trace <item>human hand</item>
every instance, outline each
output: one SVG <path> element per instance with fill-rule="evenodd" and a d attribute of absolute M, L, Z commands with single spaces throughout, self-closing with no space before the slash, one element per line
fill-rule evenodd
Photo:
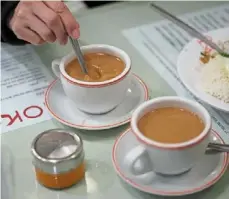
<path fill-rule="evenodd" d="M 75 39 L 79 37 L 79 25 L 65 4 L 61 1 L 20 1 L 18 5 L 15 10 L 14 14 L 9 23 L 9 26 L 18 38 L 26 41 L 35 45 L 44 44 L 42 43 L 48 42 L 52 43 L 57 40 L 61 45 L 65 45 L 68 40 L 68 35 Z"/>

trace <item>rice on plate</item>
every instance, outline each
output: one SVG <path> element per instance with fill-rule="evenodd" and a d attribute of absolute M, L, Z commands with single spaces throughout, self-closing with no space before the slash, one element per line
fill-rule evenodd
<path fill-rule="evenodd" d="M 207 93 L 221 100 L 226 103 L 229 103 L 229 73 L 227 61 L 229 58 L 225 58 L 218 54 L 217 54 L 213 56 L 212 55 L 208 62 L 203 64 L 201 71 L 201 77 L 200 81 L 202 89 Z M 207 55 L 203 55 L 204 58 Z"/>
<path fill-rule="evenodd" d="M 197 39 L 193 39 L 190 43 L 186 45 L 180 54 L 178 58 L 177 67 L 178 74 L 181 80 L 187 89 L 196 97 L 215 108 L 229 113 L 229 58 L 225 58 L 220 55 L 214 50 L 209 47 L 204 43 Z M 229 28 L 223 28 L 207 33 L 207 36 L 223 48 L 229 52 Z"/>

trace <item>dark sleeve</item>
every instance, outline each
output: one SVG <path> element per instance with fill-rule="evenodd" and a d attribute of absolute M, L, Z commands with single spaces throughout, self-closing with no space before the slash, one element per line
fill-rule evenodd
<path fill-rule="evenodd" d="M 20 1 L 1 1 L 1 42 L 3 42 L 8 43 L 12 45 L 22 45 L 26 44 L 26 42 L 17 38 L 17 37 L 9 27 L 9 22 L 14 13 L 14 11 L 19 2 Z"/>

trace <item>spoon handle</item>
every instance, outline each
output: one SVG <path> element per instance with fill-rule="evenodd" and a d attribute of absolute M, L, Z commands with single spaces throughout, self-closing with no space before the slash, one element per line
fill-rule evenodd
<path fill-rule="evenodd" d="M 73 40 L 70 36 L 70 39 L 73 49 L 74 50 L 76 55 L 81 67 L 81 70 L 86 74 L 88 74 L 87 68 L 84 60 L 83 55 L 81 51 L 80 46 L 78 40 Z"/>
<path fill-rule="evenodd" d="M 225 144 L 213 143 L 209 143 L 208 145 L 208 149 L 209 149 L 225 152 L 229 152 L 229 144 Z"/>
<path fill-rule="evenodd" d="M 187 32 L 191 35 L 199 39 L 221 54 L 225 54 L 225 52 L 217 45 L 208 39 L 202 34 L 195 29 L 190 26 L 170 13 L 158 6 L 153 3 L 151 3 L 151 5 L 152 7 L 166 18 L 173 22 L 174 23 Z"/>

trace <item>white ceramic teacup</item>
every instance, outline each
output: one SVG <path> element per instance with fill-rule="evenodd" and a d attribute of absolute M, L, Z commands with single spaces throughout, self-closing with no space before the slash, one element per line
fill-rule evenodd
<path fill-rule="evenodd" d="M 138 140 L 139 141 L 139 145 L 132 149 L 127 155 L 124 162 L 125 168 L 128 173 L 129 177 L 139 180 L 143 183 L 148 183 L 152 180 L 156 173 L 168 175 L 175 175 L 183 173 L 191 169 L 194 165 L 200 158 L 204 156 L 206 148 L 209 142 L 209 138 L 211 130 L 211 118 L 207 110 L 201 105 L 196 102 L 184 98 L 178 97 L 161 97 L 154 99 L 150 100 L 140 105 L 134 112 L 132 116 L 131 123 L 131 127 L 132 131 Z M 161 107 L 174 107 L 183 108 L 198 115 L 203 121 L 205 125 L 203 132 L 198 136 L 191 140 L 181 143 L 174 144 L 160 143 L 152 140 L 146 137 L 139 131 L 138 126 L 138 120 L 148 112 Z"/>
<path fill-rule="evenodd" d="M 105 113 L 110 111 L 120 104 L 126 95 L 128 87 L 129 87 L 130 79 L 129 75 L 131 67 L 131 62 L 130 58 L 127 53 L 120 49 L 116 47 L 108 45 L 98 44 L 94 44 L 81 47 L 82 53 L 91 53 L 96 52 L 105 53 L 119 57 L 125 64 L 125 68 L 123 72 L 119 75 L 112 79 L 106 81 L 100 82 L 88 82 L 77 80 L 68 75 L 65 70 L 65 66 L 75 58 L 74 52 L 64 57 L 60 60 L 54 60 L 52 63 L 52 69 L 54 73 L 61 81 L 64 90 L 66 94 L 76 105 L 79 109 L 85 112 L 93 114 L 100 114 Z"/>

